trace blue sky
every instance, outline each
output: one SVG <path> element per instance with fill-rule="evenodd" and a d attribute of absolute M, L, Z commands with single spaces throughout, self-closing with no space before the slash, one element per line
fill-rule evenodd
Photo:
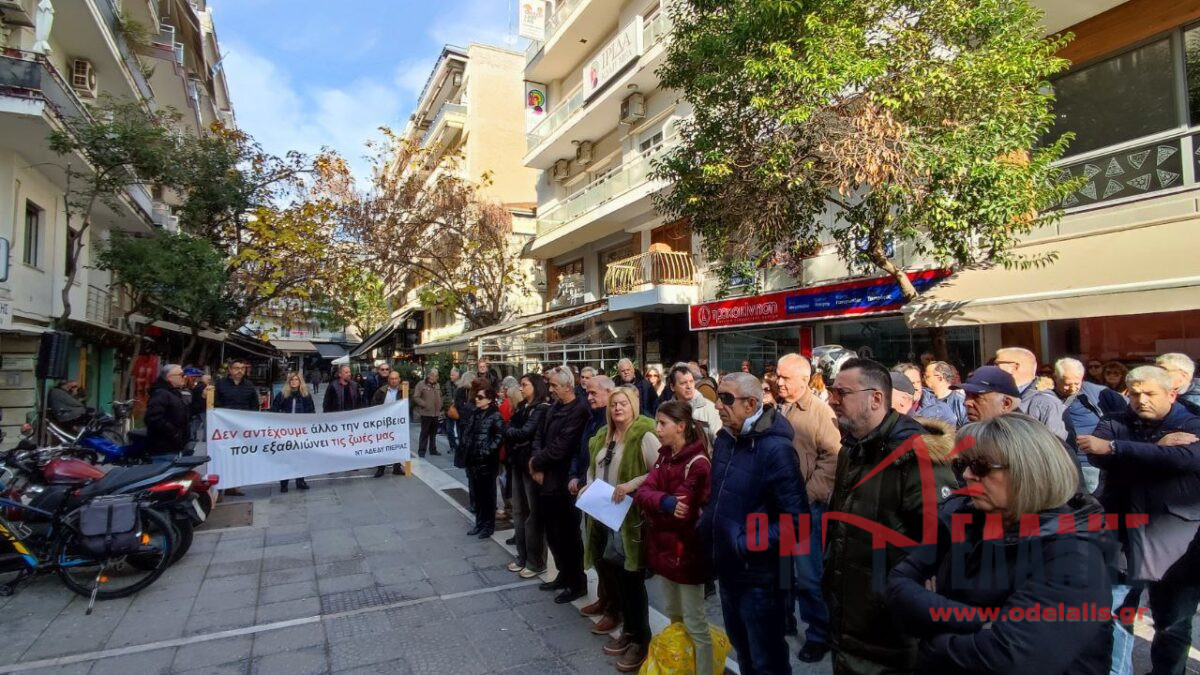
<path fill-rule="evenodd" d="M 268 151 L 279 155 L 291 149 L 311 153 L 326 145 L 340 151 L 359 171 L 365 166 L 363 141 L 376 136 L 380 125 L 402 128 L 444 43 L 465 45 L 473 40 L 523 50 L 524 40 L 515 39 L 516 0 L 210 0 L 239 126 L 259 140 Z"/>

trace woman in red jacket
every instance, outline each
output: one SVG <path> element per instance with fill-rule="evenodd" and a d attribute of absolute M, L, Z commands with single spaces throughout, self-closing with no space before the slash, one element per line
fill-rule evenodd
<path fill-rule="evenodd" d="M 696 673 L 704 674 L 713 673 L 713 648 L 705 610 L 704 585 L 708 574 L 695 529 L 699 514 L 709 495 L 711 466 L 706 433 L 692 417 L 692 407 L 688 401 L 672 400 L 659 406 L 656 415 L 656 433 L 662 444 L 658 459 L 635 495 L 635 502 L 647 518 L 647 556 L 650 569 L 662 578 L 667 615 L 672 622 L 682 621 L 694 644 Z"/>

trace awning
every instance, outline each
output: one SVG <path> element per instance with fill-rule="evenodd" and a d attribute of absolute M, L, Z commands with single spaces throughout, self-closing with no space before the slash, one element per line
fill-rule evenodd
<path fill-rule="evenodd" d="M 541 327 L 540 330 L 547 330 L 560 328 L 581 323 L 589 319 L 602 315 L 608 311 L 607 306 L 602 305 L 591 309 L 554 322 Z"/>
<path fill-rule="evenodd" d="M 335 359 L 347 355 L 349 350 L 345 347 L 339 344 L 333 343 L 312 343 L 318 352 L 324 359 Z"/>
<path fill-rule="evenodd" d="M 1200 303 L 1200 278 L 1194 243 L 1200 223 L 1192 219 L 1028 244 L 1014 250 L 1021 256 L 1041 256 L 1056 251 L 1058 260 L 1044 267 L 1021 270 L 998 267 L 961 271 L 903 309 L 909 327 L 960 326 L 1194 310 Z"/>
<path fill-rule="evenodd" d="M 488 327 L 466 332 L 455 337 L 416 346 L 416 354 L 432 354 L 444 351 L 460 349 L 470 345 L 472 341 L 482 338 L 520 329 L 528 329 L 538 324 L 568 315 L 577 315 L 594 309 L 598 307 L 603 311 L 603 303 L 591 303 L 583 305 L 563 308 L 521 317 Z"/>
<path fill-rule="evenodd" d="M 308 353 L 318 353 L 319 351 L 312 342 L 304 340 L 293 340 L 277 339 L 270 341 L 270 344 L 278 349 L 282 352 L 289 354 Z"/>
<path fill-rule="evenodd" d="M 416 311 L 416 305 L 411 303 L 393 313 L 389 322 L 369 335 L 360 343 L 349 351 L 349 357 L 355 358 L 367 355 L 378 346 L 393 335 L 396 330 Z"/>
<path fill-rule="evenodd" d="M 237 331 L 226 334 L 225 344 L 227 348 L 232 348 L 253 355 L 268 358 L 274 358 L 281 357 L 282 353 L 272 345 L 257 338 Z"/>
<path fill-rule="evenodd" d="M 181 334 L 190 336 L 192 329 L 188 327 L 172 322 L 164 320 L 157 320 L 151 325 L 156 327 L 172 331 Z M 226 340 L 227 333 L 201 329 L 198 334 L 199 337 L 210 340 L 220 342 Z"/>

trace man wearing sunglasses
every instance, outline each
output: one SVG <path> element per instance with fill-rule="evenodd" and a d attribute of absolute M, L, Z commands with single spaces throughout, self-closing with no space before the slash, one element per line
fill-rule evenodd
<path fill-rule="evenodd" d="M 958 485 L 943 445 L 923 442 L 933 464 L 935 485 L 923 485 L 917 453 L 911 450 L 895 460 L 888 459 L 895 450 L 926 431 L 919 422 L 892 410 L 892 376 L 884 366 L 870 359 L 852 358 L 843 363 L 828 390 L 829 402 L 841 426 L 842 438 L 830 511 L 858 516 L 919 542 L 922 537 L 923 499 L 932 490 L 940 502 Z M 827 523 L 823 588 L 830 612 L 830 635 L 834 652 L 834 673 L 912 672 L 916 664 L 918 641 L 895 628 L 884 600 L 883 588 L 874 584 L 906 556 L 905 551 L 889 545 L 885 551 L 885 569 L 876 569 L 875 535 L 867 530 L 838 519 Z"/>
<path fill-rule="evenodd" d="M 721 379 L 718 389 L 718 411 L 723 427 L 717 434 L 713 447 L 711 501 L 703 510 L 697 529 L 705 551 L 712 551 L 711 566 L 717 577 L 725 626 L 743 673 L 790 673 L 788 646 L 785 637 L 785 613 L 791 585 L 791 566 L 780 555 L 780 519 L 809 513 L 805 489 L 792 444 L 793 431 L 789 422 L 775 408 L 762 406 L 762 383 L 749 373 L 732 373 Z M 766 531 L 757 532 L 760 541 L 766 538 L 767 550 L 749 550 L 747 521 L 750 514 L 766 514 Z"/>

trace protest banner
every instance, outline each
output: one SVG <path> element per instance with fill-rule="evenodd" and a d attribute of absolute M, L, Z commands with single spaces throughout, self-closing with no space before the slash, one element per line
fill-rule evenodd
<path fill-rule="evenodd" d="M 209 409 L 207 417 L 207 453 L 210 458 L 210 471 L 220 476 L 220 487 L 229 488 L 275 481 L 407 462 L 411 460 L 407 399 L 388 404 L 344 412 L 306 414 L 287 414 L 218 409 Z"/>

